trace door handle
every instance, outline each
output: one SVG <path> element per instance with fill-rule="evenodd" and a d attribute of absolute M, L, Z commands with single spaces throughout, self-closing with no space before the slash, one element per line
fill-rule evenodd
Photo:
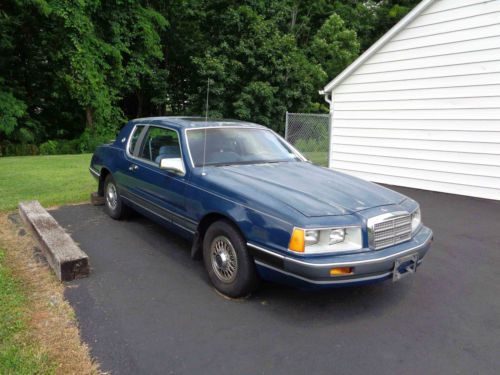
<path fill-rule="evenodd" d="M 133 164 L 129 166 L 129 170 L 131 171 L 135 171 L 139 169 L 139 166 L 134 164 Z"/>

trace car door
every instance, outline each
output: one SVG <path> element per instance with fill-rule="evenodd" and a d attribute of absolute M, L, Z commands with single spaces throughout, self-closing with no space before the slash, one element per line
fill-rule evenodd
<path fill-rule="evenodd" d="M 191 229 L 192 223 L 185 216 L 185 193 L 187 176 L 160 169 L 159 165 L 161 158 L 183 158 L 180 143 L 180 138 L 177 130 L 158 126 L 147 126 L 138 139 L 138 143 L 134 148 L 133 154 L 129 156 L 128 160 L 130 164 L 127 170 L 128 178 L 128 198 L 134 203 L 144 209 L 186 229 Z"/>

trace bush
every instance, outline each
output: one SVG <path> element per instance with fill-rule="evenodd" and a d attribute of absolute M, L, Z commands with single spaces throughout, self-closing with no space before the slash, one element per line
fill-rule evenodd
<path fill-rule="evenodd" d="M 58 143 L 59 147 L 58 148 L 58 154 L 76 154 L 81 153 L 79 147 L 78 148 L 79 143 L 78 139 L 73 139 L 75 140 L 59 140 Z"/>
<path fill-rule="evenodd" d="M 54 155 L 58 153 L 59 147 L 58 142 L 54 140 L 50 140 L 46 142 L 45 142 L 40 145 L 39 150 L 40 155 Z"/>
<path fill-rule="evenodd" d="M 33 144 L 25 143 L 15 144 L 7 141 L 0 144 L 0 156 L 19 156 L 36 155 L 40 152 L 37 146 Z"/>
<path fill-rule="evenodd" d="M 99 145 L 110 142 L 115 137 L 112 135 L 90 135 L 89 133 L 85 132 L 78 138 L 70 140 L 61 139 L 57 140 L 55 139 L 44 142 L 39 147 L 33 144 L 22 143 L 16 144 L 6 141 L 0 144 L 0 156 L 9 156 L 42 155 L 73 154 L 86 153 L 92 153 Z"/>
<path fill-rule="evenodd" d="M 94 152 L 96 148 L 100 145 L 105 143 L 109 143 L 115 137 L 111 135 L 91 135 L 87 132 L 84 132 L 78 139 L 78 144 L 79 152 L 83 153 L 87 153 Z"/>

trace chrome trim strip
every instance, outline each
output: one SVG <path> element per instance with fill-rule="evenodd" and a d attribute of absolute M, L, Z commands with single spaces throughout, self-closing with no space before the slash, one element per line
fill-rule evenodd
<path fill-rule="evenodd" d="M 365 277 L 336 280 L 314 280 L 303 277 L 283 270 L 278 269 L 274 267 L 256 260 L 255 263 L 259 265 L 273 270 L 281 273 L 310 283 L 322 285 L 335 284 L 343 284 L 357 282 L 367 281 L 379 279 L 384 278 L 391 275 L 393 272 L 389 272 L 379 275 Z"/>
<path fill-rule="evenodd" d="M 308 262 L 285 256 L 283 256 L 284 259 L 295 263 L 311 267 L 319 268 L 324 267 L 328 268 L 340 266 L 345 266 L 350 265 L 354 267 L 360 265 L 382 262 L 392 258 L 396 258 L 410 252 L 414 251 L 423 247 L 427 245 L 431 241 L 432 237 L 432 232 L 427 239 L 421 244 L 417 245 L 413 247 L 384 257 L 371 259 L 354 261 L 348 262 L 324 263 L 314 263 Z M 247 242 L 247 245 L 260 250 L 267 251 L 267 253 L 271 253 L 271 250 L 267 250 Z M 272 254 L 280 257 L 282 256 L 279 254 Z"/>
<path fill-rule="evenodd" d="M 171 219 L 171 223 L 187 231 L 192 234 L 195 234 L 196 232 L 183 226 L 180 224 L 172 220 Z"/>
<path fill-rule="evenodd" d="M 337 226 L 331 225 L 333 226 L 319 227 L 311 227 L 313 228 L 305 227 L 298 227 L 294 226 L 294 229 L 304 230 L 320 230 L 318 231 L 325 230 L 334 229 L 353 228 L 358 228 L 362 229 L 361 225 L 357 225 L 353 224 L 354 225 L 341 225 Z M 346 215 L 338 215 L 341 216 L 348 216 Z"/>
<path fill-rule="evenodd" d="M 89 167 L 89 171 L 94 175 L 97 177 L 100 177 L 100 172 L 99 172 L 93 168 L 91 167 Z"/>
<path fill-rule="evenodd" d="M 261 247 L 248 242 L 245 244 L 250 247 L 268 254 L 276 257 L 280 259 L 285 259 L 286 257 L 282 255 L 269 250 L 267 250 Z"/>
<path fill-rule="evenodd" d="M 133 192 L 126 188 L 126 192 L 138 198 L 146 201 L 150 204 L 155 206 L 162 210 L 166 211 L 169 213 L 195 225 L 199 225 L 197 224 L 199 223 L 189 218 L 161 206 L 156 203 L 152 202 L 141 197 L 137 194 Z"/>
<path fill-rule="evenodd" d="M 128 138 L 127 142 L 125 146 L 125 151 L 126 155 L 130 157 L 130 158 L 134 158 L 131 153 L 130 155 L 129 149 L 130 143 L 133 136 L 138 127 L 141 126 L 147 127 L 147 125 L 146 124 L 138 123 L 136 124 L 134 124 L 134 126 L 128 136 Z M 142 130 L 141 131 L 142 133 Z M 138 140 L 139 142 L 139 139 Z"/>
<path fill-rule="evenodd" d="M 148 208 L 125 196 L 121 196 L 121 198 L 123 198 L 140 207 L 157 216 L 167 221 L 168 222 L 180 227 L 181 228 L 193 234 L 196 232 L 194 231 L 193 231 L 175 222 L 171 219 L 160 214 Z"/>
<path fill-rule="evenodd" d="M 291 258 L 286 258 L 293 262 L 309 266 L 316 267 L 327 267 L 344 266 L 349 265 L 356 266 L 364 264 L 378 263 L 392 258 L 396 258 L 405 254 L 411 252 L 427 245 L 430 241 L 431 236 L 430 236 L 424 243 L 402 251 L 401 252 L 392 254 L 384 257 L 357 261 L 347 262 L 343 262 L 323 264 L 311 263 L 298 260 Z"/>

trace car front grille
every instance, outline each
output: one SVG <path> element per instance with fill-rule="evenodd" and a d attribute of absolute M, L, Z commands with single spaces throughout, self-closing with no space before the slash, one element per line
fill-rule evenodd
<path fill-rule="evenodd" d="M 411 219 L 411 215 L 406 212 L 398 212 L 378 216 L 368 220 L 369 240 L 371 248 L 377 250 L 404 242 L 410 240 L 412 232 Z"/>

